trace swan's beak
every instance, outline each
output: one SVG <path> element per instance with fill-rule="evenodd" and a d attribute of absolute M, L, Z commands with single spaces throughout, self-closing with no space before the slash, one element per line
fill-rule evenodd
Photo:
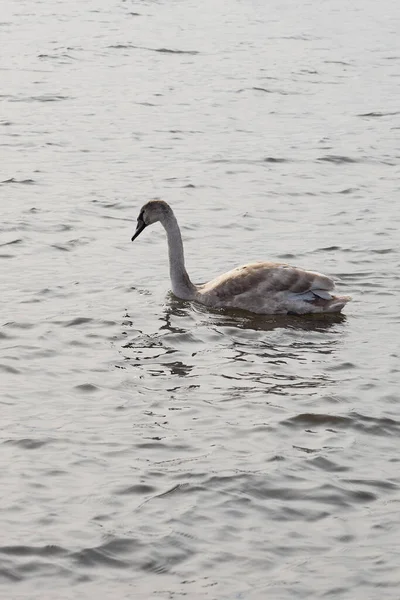
<path fill-rule="evenodd" d="M 137 227 L 135 232 L 131 239 L 131 241 L 134 241 L 144 229 L 146 226 L 146 225 L 143 220 L 138 220 Z"/>

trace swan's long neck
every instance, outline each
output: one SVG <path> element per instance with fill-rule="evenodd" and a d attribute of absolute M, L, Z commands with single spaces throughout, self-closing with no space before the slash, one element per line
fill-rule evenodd
<path fill-rule="evenodd" d="M 185 267 L 183 244 L 180 229 L 175 216 L 172 212 L 161 222 L 165 229 L 167 234 L 169 257 L 170 276 L 171 280 L 173 293 L 180 298 L 187 299 L 193 298 L 196 290 L 190 279 Z"/>

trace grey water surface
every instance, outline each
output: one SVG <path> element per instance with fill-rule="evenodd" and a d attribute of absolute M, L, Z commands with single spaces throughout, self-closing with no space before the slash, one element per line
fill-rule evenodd
<path fill-rule="evenodd" d="M 282 600 L 325 598 L 336 600 L 400 599 L 400 361 L 400 209 L 400 6 L 398 0 L 298 0 L 154 0 L 4 0 L 0 16 L 0 192 L 1 208 L 0 231 L 0 597 L 15 600 L 135 599 Z M 171 202 L 182 227 L 188 270 L 195 282 L 204 281 L 241 263 L 258 260 L 282 260 L 339 278 L 339 292 L 354 296 L 343 315 L 331 319 L 266 317 L 212 310 L 173 298 L 169 290 L 166 238 L 161 226 L 149 227 L 132 245 L 130 241 L 141 204 L 156 196 Z"/>

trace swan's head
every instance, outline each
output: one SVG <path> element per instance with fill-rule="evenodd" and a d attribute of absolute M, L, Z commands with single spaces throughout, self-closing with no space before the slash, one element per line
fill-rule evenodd
<path fill-rule="evenodd" d="M 139 215 L 137 219 L 137 225 L 136 230 L 134 234 L 131 239 L 131 241 L 134 241 L 144 229 L 147 226 L 157 222 L 162 221 L 172 212 L 170 207 L 166 202 L 159 200 L 154 200 L 146 203 L 141 209 Z"/>

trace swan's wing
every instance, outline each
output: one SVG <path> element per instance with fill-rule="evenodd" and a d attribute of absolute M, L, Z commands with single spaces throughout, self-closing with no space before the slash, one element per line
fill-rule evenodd
<path fill-rule="evenodd" d="M 227 308 L 238 308 L 261 314 L 305 314 L 315 312 L 339 312 L 350 298 L 342 296 L 337 296 L 332 293 L 335 287 L 332 279 L 319 273 L 279 263 L 255 263 L 235 269 L 221 276 L 198 288 L 198 297 L 200 301 L 211 306 Z"/>
<path fill-rule="evenodd" d="M 302 294 L 311 291 L 321 291 L 326 293 L 334 289 L 334 282 L 331 278 L 319 273 L 288 265 L 277 265 L 266 271 L 265 282 L 268 290 L 272 293 L 280 291 L 281 292 L 298 293 Z"/>
<path fill-rule="evenodd" d="M 328 294 L 330 298 L 329 291 L 334 289 L 334 283 L 332 279 L 324 275 L 285 264 L 264 262 L 246 265 L 232 270 L 202 286 L 202 293 L 210 294 L 222 301 L 228 301 L 240 295 L 250 293 L 254 296 L 272 296 L 279 293 L 302 294 L 313 292 L 323 298 Z"/>

